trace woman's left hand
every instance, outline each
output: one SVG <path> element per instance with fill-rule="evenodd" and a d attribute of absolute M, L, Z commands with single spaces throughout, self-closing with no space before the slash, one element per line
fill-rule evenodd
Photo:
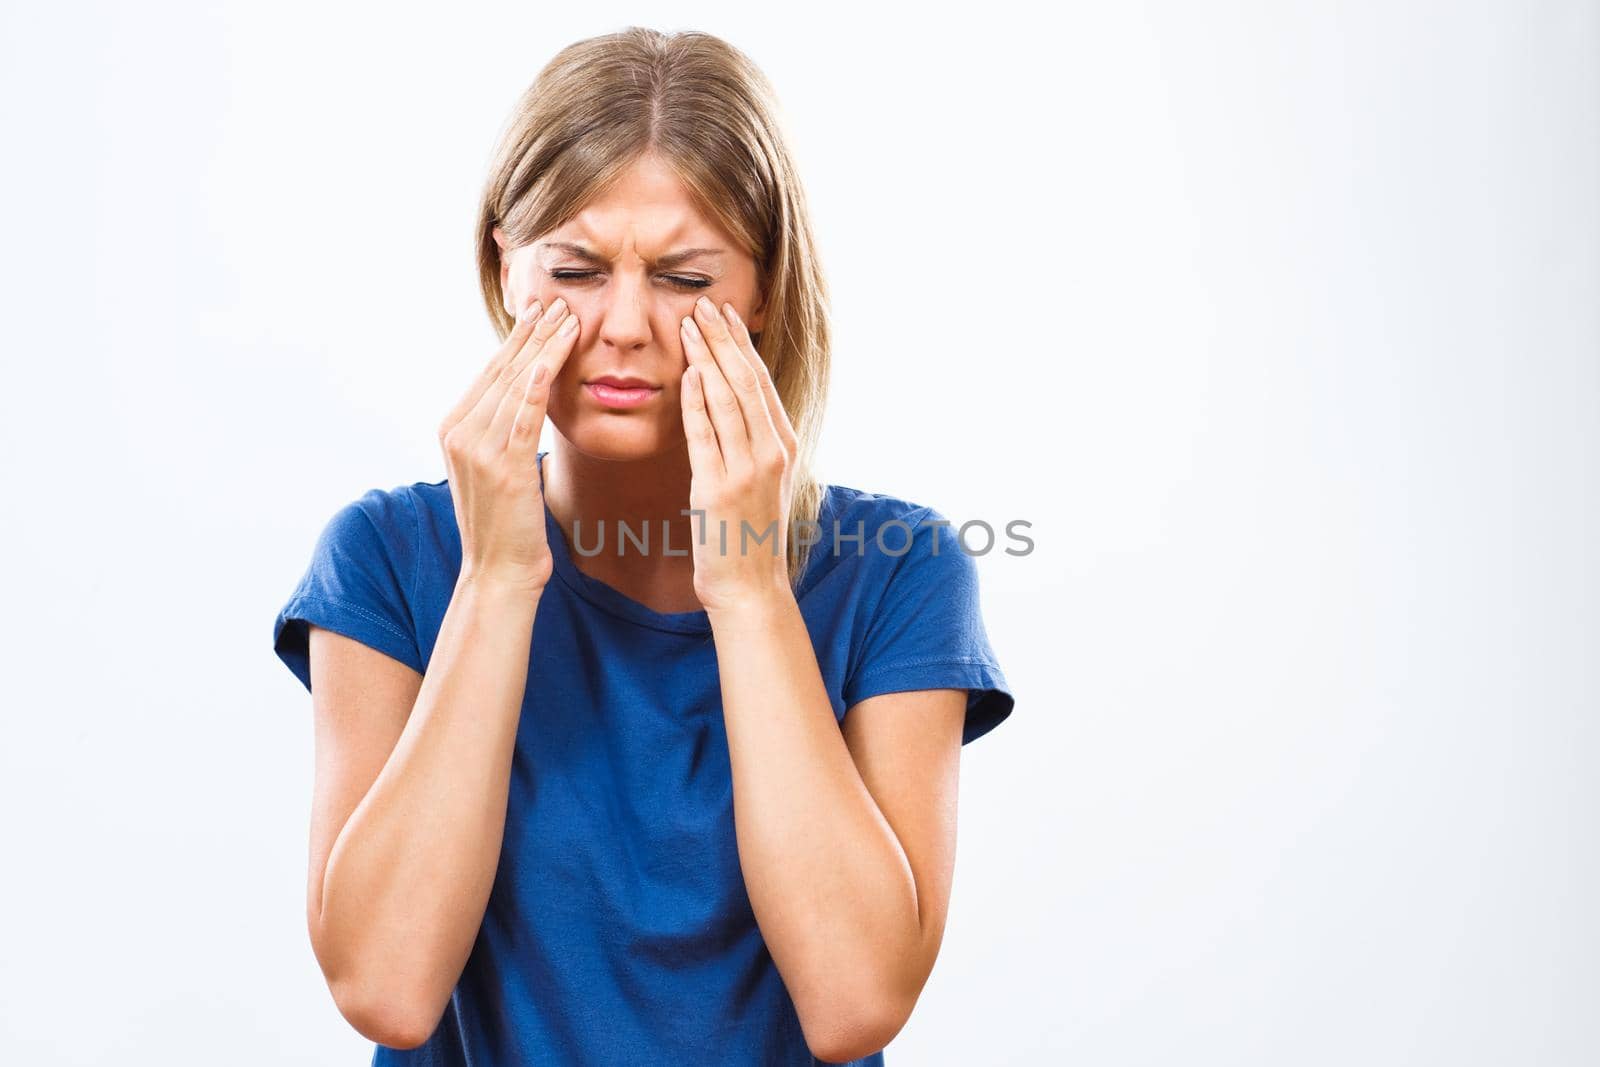
<path fill-rule="evenodd" d="M 705 297 L 698 299 L 693 315 L 679 325 L 688 364 L 679 392 L 691 466 L 690 507 L 702 514 L 691 516 L 695 591 L 706 611 L 715 612 L 788 592 L 789 495 L 797 450 L 797 438 L 766 367 L 736 311 L 726 302 L 721 312 Z"/>

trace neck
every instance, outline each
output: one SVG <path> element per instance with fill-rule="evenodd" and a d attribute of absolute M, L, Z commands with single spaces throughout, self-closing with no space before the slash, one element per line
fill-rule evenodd
<path fill-rule="evenodd" d="M 616 560 L 625 570 L 649 572 L 682 563 L 686 557 L 664 556 L 659 547 L 664 519 L 671 527 L 670 542 L 675 552 L 688 548 L 695 528 L 693 516 L 679 514 L 689 506 L 692 469 L 686 447 L 643 459 L 608 460 L 582 454 L 559 434 L 543 462 L 544 500 L 571 544 L 575 525 L 581 522 L 583 544 L 594 545 L 601 529 L 605 530 L 605 550 L 598 559 Z M 621 523 L 627 523 L 636 535 L 648 525 L 651 551 L 647 560 L 630 544 L 620 561 L 615 557 Z"/>

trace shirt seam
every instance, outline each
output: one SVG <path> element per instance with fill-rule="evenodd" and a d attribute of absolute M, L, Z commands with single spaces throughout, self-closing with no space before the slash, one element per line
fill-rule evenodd
<path fill-rule="evenodd" d="M 682 626 L 664 625 L 637 617 L 623 609 L 605 602 L 597 595 L 593 595 L 589 590 L 579 587 L 558 568 L 558 574 L 562 582 L 574 595 L 593 608 L 621 621 L 658 632 L 692 636 L 706 636 L 710 632 L 705 625 L 688 625 Z"/>
<path fill-rule="evenodd" d="M 284 612 L 285 620 L 295 618 L 291 610 L 300 603 L 314 603 L 330 605 L 350 611 L 374 623 L 402 641 L 413 641 L 412 637 L 396 627 L 388 620 L 370 610 L 350 601 L 309 594 L 301 594 L 294 597 L 286 607 Z"/>
<path fill-rule="evenodd" d="M 999 670 L 999 664 L 993 660 L 981 658 L 941 658 L 939 659 L 907 661 L 886 665 L 875 665 L 857 677 L 866 677 L 877 673 L 918 667 L 941 666 L 966 666 L 977 665 Z"/>
<path fill-rule="evenodd" d="M 421 545 L 421 533 L 419 512 L 412 491 L 406 490 L 404 495 L 413 516 L 414 530 L 414 537 L 412 545 L 413 569 L 407 593 L 409 599 L 408 608 L 415 616 L 414 605 L 418 602 L 417 593 L 420 571 Z"/>
<path fill-rule="evenodd" d="M 622 606 L 608 603 L 598 591 L 593 592 L 581 584 L 585 577 L 571 558 L 564 542 L 560 548 L 562 559 L 574 572 L 570 577 L 559 561 L 553 568 L 557 577 L 573 595 L 593 608 L 621 621 L 657 632 L 700 637 L 713 636 L 709 623 L 709 618 L 681 625 L 664 625 L 656 621 L 639 617 Z M 556 536 L 564 536 L 558 528 Z M 551 546 L 552 553 L 557 550 L 556 546 Z"/>
<path fill-rule="evenodd" d="M 396 553 L 384 531 L 372 517 L 366 508 L 361 508 L 360 512 L 371 530 L 380 555 L 389 572 L 398 578 L 397 570 L 394 565 L 397 559 Z M 402 602 L 399 606 L 406 614 L 413 627 L 416 625 L 412 606 L 415 602 L 415 568 L 410 580 L 411 588 L 408 590 L 402 586 L 401 591 Z M 399 635 L 417 645 L 420 653 L 420 644 L 417 640 L 415 634 L 407 635 L 402 630 Z M 392 500 L 397 496 L 405 496 L 404 490 L 386 493 L 387 499 Z M 394 633 L 392 624 L 387 624 Z M 416 553 L 414 552 L 414 568 Z"/>

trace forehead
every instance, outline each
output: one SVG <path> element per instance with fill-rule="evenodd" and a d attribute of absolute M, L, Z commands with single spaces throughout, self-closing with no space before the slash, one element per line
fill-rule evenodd
<path fill-rule="evenodd" d="M 732 240 L 715 221 L 702 212 L 682 180 L 654 156 L 648 156 L 636 162 L 611 185 L 586 204 L 576 216 L 540 239 L 541 255 L 560 254 L 561 250 L 548 248 L 544 242 L 579 244 L 609 259 L 625 253 L 635 253 L 648 258 L 687 245 L 732 249 Z"/>

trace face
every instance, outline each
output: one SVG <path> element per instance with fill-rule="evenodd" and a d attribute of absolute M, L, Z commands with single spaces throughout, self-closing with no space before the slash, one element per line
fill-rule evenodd
<path fill-rule="evenodd" d="M 703 294 L 717 307 L 730 302 L 754 334 L 764 319 L 755 261 L 725 231 L 698 210 L 685 187 L 657 157 L 647 155 L 572 220 L 528 245 L 509 250 L 499 228 L 493 234 L 501 250 L 501 284 L 507 312 L 514 316 L 536 298 L 547 308 L 560 296 L 580 322 L 576 345 L 553 384 L 547 417 L 576 449 L 595 458 L 641 459 L 684 447 L 679 384 L 687 366 L 679 326 Z M 641 396 L 604 388 L 596 379 L 636 379 L 652 389 Z"/>

